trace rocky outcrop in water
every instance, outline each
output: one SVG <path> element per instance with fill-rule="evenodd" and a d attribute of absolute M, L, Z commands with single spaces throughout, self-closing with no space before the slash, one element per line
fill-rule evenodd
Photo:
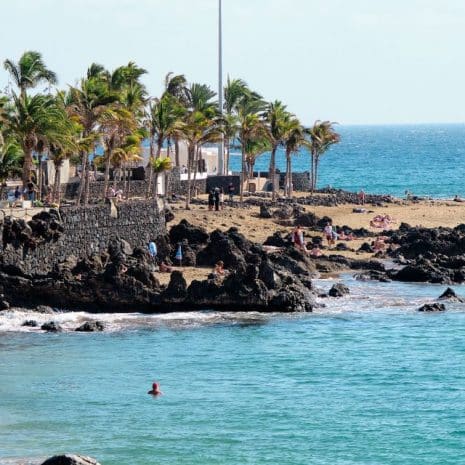
<path fill-rule="evenodd" d="M 429 304 L 425 304 L 418 309 L 419 312 L 442 312 L 446 310 L 446 308 L 444 304 L 438 303 L 427 303 Z"/>
<path fill-rule="evenodd" d="M 68 454 L 64 455 L 54 456 L 45 461 L 40 465 L 100 465 L 97 460 L 87 456 Z"/>
<path fill-rule="evenodd" d="M 391 273 L 392 279 L 401 281 L 418 282 L 426 282 L 448 284 L 465 282 L 465 225 L 460 225 L 455 228 L 413 228 L 400 230 L 391 234 L 390 242 L 396 247 L 389 254 L 401 262 L 407 265 L 401 270 Z"/>

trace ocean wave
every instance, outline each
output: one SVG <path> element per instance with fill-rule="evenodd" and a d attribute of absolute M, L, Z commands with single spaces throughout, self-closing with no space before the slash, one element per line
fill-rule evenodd
<path fill-rule="evenodd" d="M 47 322 L 53 321 L 60 325 L 63 331 L 68 332 L 74 331 L 80 325 L 88 321 L 102 321 L 105 326 L 105 331 L 115 332 L 125 330 L 132 330 L 164 328 L 193 328 L 208 325 L 227 324 L 248 325 L 265 324 L 276 314 L 265 314 L 257 312 L 224 312 L 204 311 L 178 312 L 159 314 L 127 313 L 102 313 L 98 314 L 83 312 L 57 312 L 53 314 L 47 314 L 25 309 L 12 309 L 0 312 L 0 332 L 43 332 L 41 325 Z M 24 325 L 24 321 L 33 320 L 38 324 L 34 327 Z"/>

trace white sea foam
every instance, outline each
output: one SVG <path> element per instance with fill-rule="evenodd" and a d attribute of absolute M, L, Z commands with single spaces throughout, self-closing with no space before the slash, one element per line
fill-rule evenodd
<path fill-rule="evenodd" d="M 46 314 L 24 309 L 13 309 L 0 312 L 0 332 L 42 332 L 41 325 L 47 322 L 54 321 L 65 331 L 73 331 L 85 321 L 102 321 L 105 326 L 105 331 L 113 331 L 146 329 L 162 327 L 178 328 L 187 327 L 191 328 L 216 324 L 257 324 L 267 322 L 271 316 L 255 312 L 217 312 L 209 311 L 177 312 L 161 314 L 121 313 L 105 313 L 95 314 L 84 312 L 59 312 L 52 314 Z M 33 320 L 37 322 L 37 327 L 23 326 L 26 320 Z"/>

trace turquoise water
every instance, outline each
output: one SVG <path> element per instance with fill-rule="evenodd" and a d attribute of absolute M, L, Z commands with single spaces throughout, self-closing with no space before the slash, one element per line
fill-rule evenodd
<path fill-rule="evenodd" d="M 403 196 L 407 189 L 417 195 L 437 197 L 451 197 L 456 194 L 465 195 L 465 125 L 367 126 L 336 126 L 341 136 L 341 142 L 333 147 L 321 158 L 318 187 L 330 186 L 355 191 L 363 189 L 368 192 Z M 310 166 L 308 153 L 303 151 L 293 158 L 294 171 L 308 171 Z M 269 155 L 265 154 L 257 160 L 256 170 L 267 171 L 269 163 Z M 285 172 L 285 154 L 280 150 L 277 157 L 277 167 Z M 240 170 L 240 156 L 232 156 L 232 169 Z"/>
<path fill-rule="evenodd" d="M 54 453 L 75 451 L 97 457 L 103 465 L 257 464 L 388 465 L 459 464 L 465 448 L 465 347 L 465 306 L 453 304 L 445 314 L 420 314 L 414 309 L 437 296 L 444 287 L 401 284 L 358 283 L 349 276 L 344 277 L 352 289 L 351 297 L 326 301 L 327 307 L 308 315 L 282 316 L 188 313 L 163 316 L 102 316 L 110 324 L 108 332 L 95 334 L 19 332 L 22 315 L 10 315 L 0 320 L 0 359 L 0 463 L 24 463 L 20 458 L 49 456 Z M 154 378 L 160 382 L 165 395 L 155 399 L 146 394 Z M 320 286 L 329 287 L 333 282 L 321 282 Z M 78 314 L 74 322 L 89 315 Z M 465 295 L 465 289 L 458 287 L 458 292 Z"/>

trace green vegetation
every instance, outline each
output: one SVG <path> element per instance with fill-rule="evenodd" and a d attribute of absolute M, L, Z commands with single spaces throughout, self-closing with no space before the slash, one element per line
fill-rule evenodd
<path fill-rule="evenodd" d="M 42 193 L 41 169 L 35 171 L 34 166 L 46 158 L 53 161 L 56 175 L 51 198 L 57 204 L 60 200 L 60 168 L 66 158 L 82 165 L 77 204 L 87 204 L 89 200 L 90 166 L 92 161 L 104 171 L 101 196 L 105 198 L 110 182 L 111 167 L 124 182 L 125 195 L 129 195 L 129 168 L 141 160 L 141 142 L 148 137 L 150 146 L 147 197 L 156 196 L 156 183 L 160 174 L 180 165 L 179 144 L 182 140 L 187 146 L 188 193 L 185 208 L 189 208 L 192 190 L 195 182 L 203 146 L 225 139 L 225 172 L 229 169 L 230 147 L 238 141 L 242 152 L 241 189 L 242 200 L 244 186 L 252 177 L 256 158 L 267 151 L 271 152 L 270 173 L 273 200 L 277 194 L 275 179 L 277 149 L 282 146 L 286 154 L 286 195 L 292 196 L 292 156 L 305 146 L 309 151 L 311 163 L 311 188 L 316 187 L 319 159 L 332 144 L 339 142 L 339 136 L 334 130 L 333 123 L 317 121 L 313 127 L 305 128 L 280 100 L 268 103 L 241 79 L 228 79 L 224 91 L 224 106 L 222 115 L 219 111 L 215 92 L 204 84 L 188 82 L 184 75 L 166 74 L 165 89 L 160 97 L 150 97 L 140 78 L 148 72 L 132 61 L 111 71 L 93 62 L 78 84 L 65 90 L 58 90 L 53 87 L 58 83 L 56 74 L 48 69 L 40 53 L 27 50 L 17 62 L 8 59 L 3 62 L 13 85 L 5 94 L 0 94 L 0 182 L 14 176 L 21 176 L 24 186 L 34 177 L 39 187 L 39 200 Z M 166 157 L 162 157 L 162 147 L 167 147 Z M 103 148 L 103 154 L 97 155 L 97 148 Z M 39 88 L 46 84 L 45 91 Z"/>

